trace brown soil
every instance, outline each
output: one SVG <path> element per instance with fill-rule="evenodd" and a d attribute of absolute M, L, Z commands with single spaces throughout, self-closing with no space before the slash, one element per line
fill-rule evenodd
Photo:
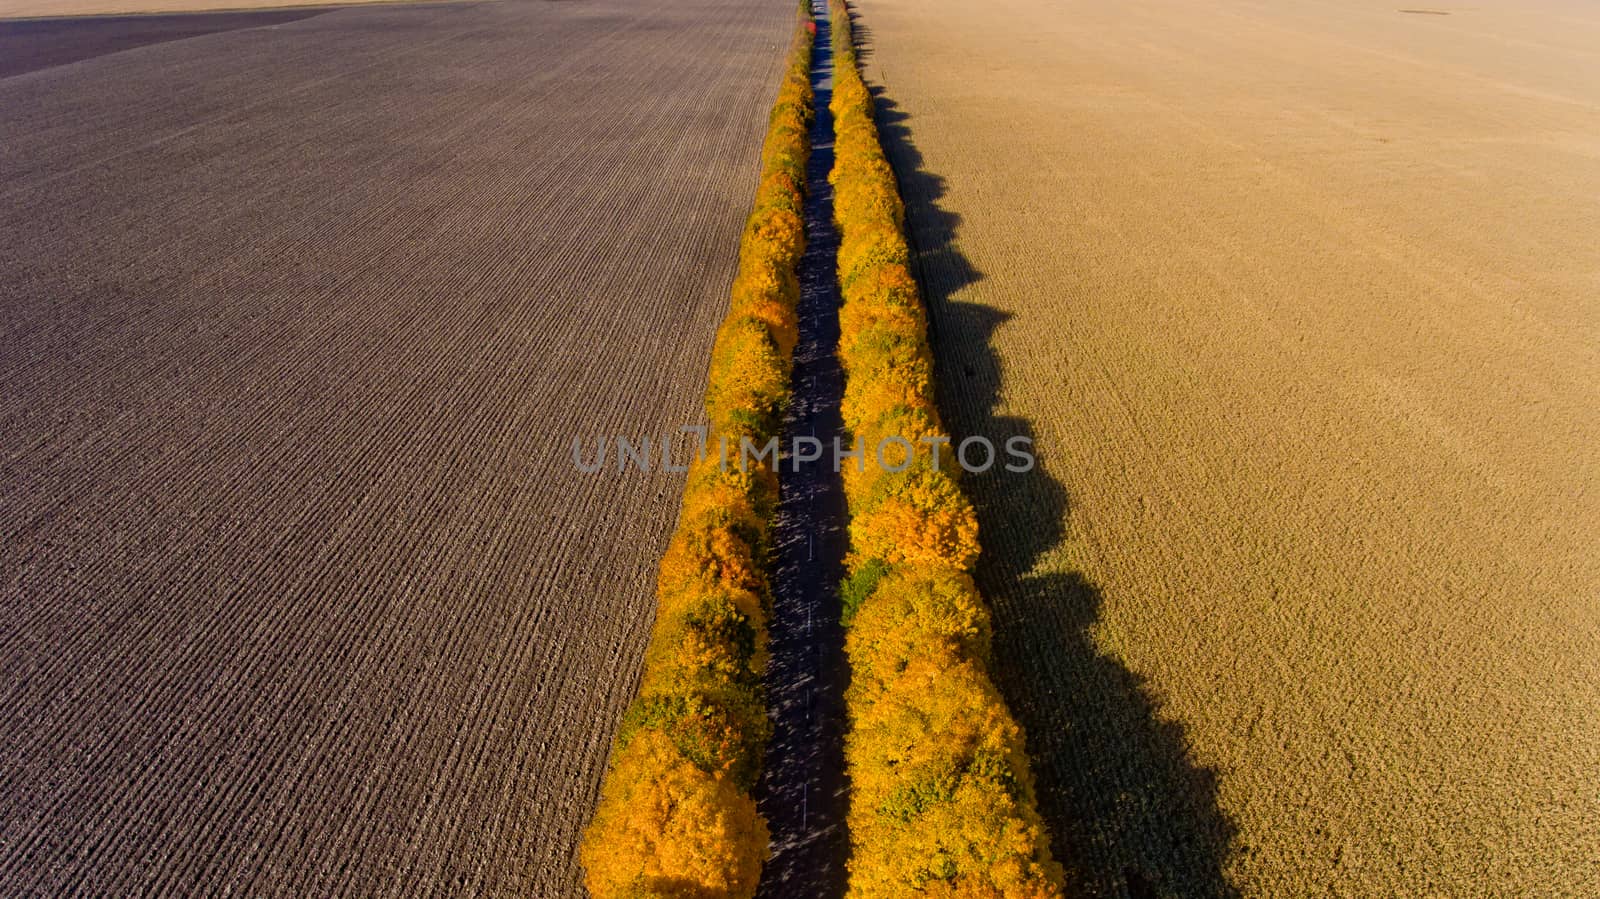
<path fill-rule="evenodd" d="M 652 610 L 652 576 L 680 496 L 681 474 L 578 475 L 569 456 L 574 435 L 653 435 L 697 419 L 712 331 L 724 311 L 764 128 L 794 13 L 791 3 L 724 2 L 654 7 L 596 2 L 350 9 L 284 25 L 157 44 L 0 81 L 0 310 L 0 836 L 0 892 L 9 895 L 577 895 L 576 836 L 591 810 L 614 725 L 634 685 Z"/>
<path fill-rule="evenodd" d="M 1446 16 L 1410 15 L 1380 4 L 865 0 L 868 76 L 886 89 L 883 119 L 906 190 L 931 304 L 945 407 L 958 434 L 1034 434 L 1044 463 L 1036 475 L 973 477 L 987 550 L 981 578 L 997 609 L 997 666 L 1029 734 L 1059 855 L 1094 892 L 1107 895 L 1600 895 L 1600 470 L 1600 255 L 1600 17 L 1583 3 L 1477 4 Z"/>
<path fill-rule="evenodd" d="M 300 9 L 167 15 L 101 16 L 0 21 L 0 78 L 148 45 L 223 31 L 283 24 L 321 14 L 321 9 Z"/>
<path fill-rule="evenodd" d="M 406 0 L 0 0 L 0 19 L 43 19 L 67 17 L 126 17 L 130 14 L 194 13 L 224 11 L 266 11 L 310 7 L 334 8 L 365 3 L 397 3 Z M 143 26 L 130 22 L 126 27 L 138 29 Z M 448 2 L 452 0 L 427 0 L 433 3 Z"/>

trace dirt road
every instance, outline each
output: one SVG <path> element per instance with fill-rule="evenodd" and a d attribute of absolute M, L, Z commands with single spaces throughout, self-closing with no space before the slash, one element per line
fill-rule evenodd
<path fill-rule="evenodd" d="M 682 488 L 677 473 L 578 475 L 570 458 L 573 436 L 648 436 L 697 420 L 713 327 L 723 313 L 764 126 L 794 16 L 791 3 L 701 2 L 656 6 L 599 1 L 369 8 L 142 47 L 0 80 L 0 636 L 0 889 L 5 895 L 577 895 L 574 843 L 594 800 L 613 728 L 635 680 L 651 611 L 653 573 Z"/>
<path fill-rule="evenodd" d="M 1600 16 L 1583 3 L 1496 3 L 1418 13 L 1376 3 L 1046 3 L 1039 0 L 863 0 L 869 78 L 888 89 L 884 118 L 907 191 L 931 299 L 944 405 L 958 434 L 1035 435 L 1044 465 L 1035 475 L 974 477 L 987 550 L 982 584 L 996 606 L 998 666 L 1036 754 L 1059 856 L 1102 895 L 1588 896 L 1600 893 L 1600 524 Z"/>
<path fill-rule="evenodd" d="M 848 548 L 847 513 L 841 475 L 833 470 L 830 453 L 835 439 L 847 446 L 840 409 L 845 379 L 838 358 L 840 292 L 837 277 L 839 240 L 829 175 L 834 163 L 834 123 L 830 109 L 834 67 L 830 14 L 826 3 L 812 2 L 816 33 L 811 58 L 815 113 L 811 128 L 804 211 L 807 247 L 799 265 L 798 338 L 791 377 L 792 394 L 784 422 L 782 445 L 793 448 L 797 439 L 816 438 L 829 448 L 823 459 L 799 462 L 792 453 L 780 471 L 781 494 L 774 521 L 773 598 L 767 683 L 774 730 L 755 797 L 771 832 L 772 856 L 763 869 L 758 899 L 842 895 L 849 847 L 844 821 L 849 801 L 843 746 L 846 723 L 844 696 L 849 677 L 837 596 Z"/>

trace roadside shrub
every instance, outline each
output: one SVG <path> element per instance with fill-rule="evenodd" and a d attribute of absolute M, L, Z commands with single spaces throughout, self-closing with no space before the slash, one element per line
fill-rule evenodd
<path fill-rule="evenodd" d="M 756 315 L 740 314 L 722 324 L 712 348 L 712 370 L 706 396 L 706 408 L 712 431 L 736 438 L 745 437 L 756 438 L 771 433 L 777 428 L 787 396 L 791 363 L 782 353 L 782 346 L 768 323 Z"/>
<path fill-rule="evenodd" d="M 892 568 L 876 558 L 859 565 L 854 576 L 867 575 L 847 639 L 852 669 L 850 702 L 858 709 L 875 701 L 920 653 L 986 662 L 989 656 L 991 633 L 989 613 L 968 573 L 954 568 Z M 872 603 L 863 602 L 870 595 Z"/>
<path fill-rule="evenodd" d="M 872 310 L 903 310 L 916 315 L 918 319 L 915 333 L 925 334 L 925 321 L 916 284 L 908 265 L 902 261 L 897 264 L 881 264 L 862 266 L 853 272 L 850 281 L 841 288 L 845 303 Z"/>
<path fill-rule="evenodd" d="M 853 672 L 849 698 L 853 726 L 846 750 L 852 778 L 852 800 L 848 823 L 856 850 L 851 861 L 851 896 L 894 897 L 911 893 L 947 896 L 1060 896 L 1061 871 L 1048 854 L 1048 836 L 1035 809 L 1034 791 L 1021 732 L 984 670 L 990 631 L 987 611 L 966 573 L 950 569 L 919 572 L 901 569 L 885 577 L 853 621 L 846 641 Z"/>
<path fill-rule="evenodd" d="M 874 215 L 864 221 L 847 243 L 842 245 L 838 258 L 839 278 L 842 287 L 849 288 L 864 275 L 875 274 L 885 266 L 894 265 L 904 267 L 909 265 L 909 248 L 898 227 L 883 217 Z"/>
<path fill-rule="evenodd" d="M 830 107 L 835 117 L 835 216 L 840 232 L 838 271 L 841 295 L 839 359 L 846 376 L 842 413 L 847 430 L 868 447 L 862 462 L 843 469 L 852 549 L 840 590 L 851 681 L 846 700 L 850 723 L 845 749 L 851 784 L 849 896 L 874 899 L 906 896 L 1025 899 L 1062 896 L 1063 872 L 1050 856 L 1048 835 L 1038 813 L 1022 732 L 987 674 L 991 630 L 989 613 L 969 574 L 979 552 L 976 512 L 958 487 L 956 453 L 939 425 L 925 315 L 910 266 L 913 255 L 904 235 L 904 208 L 873 122 L 873 99 L 858 71 L 846 5 L 833 0 L 835 88 Z M 897 441 L 880 462 L 874 449 L 883 440 Z"/>
<path fill-rule="evenodd" d="M 900 898 L 911 893 L 956 896 L 1060 896 L 1061 871 L 1049 856 L 1047 835 L 1036 811 L 1021 732 L 980 666 L 941 649 L 917 653 L 874 702 L 856 713 L 847 752 L 853 792 L 848 824 L 856 850 L 850 864 L 851 896 Z"/>
<path fill-rule="evenodd" d="M 874 494 L 863 500 L 852 512 L 850 531 L 852 549 L 864 557 L 880 559 L 892 566 L 970 568 L 977 560 L 978 550 L 976 513 L 948 472 L 916 467 L 903 472 L 883 476 L 874 487 Z"/>
<path fill-rule="evenodd" d="M 617 746 L 624 748 L 636 738 L 647 734 L 665 737 L 671 741 L 679 756 L 706 773 L 729 779 L 743 791 L 754 786 L 761 754 L 770 730 L 758 690 L 726 686 L 719 689 L 705 688 L 684 693 L 654 692 L 644 694 L 628 709 L 618 733 Z"/>
<path fill-rule="evenodd" d="M 851 464 L 842 471 L 846 497 L 853 514 L 859 513 L 873 496 L 881 495 L 884 484 L 890 479 L 914 468 L 932 470 L 935 463 L 935 453 L 941 471 L 951 465 L 952 453 L 947 445 L 940 448 L 933 444 L 924 442 L 924 438 L 941 438 L 945 436 L 939 428 L 934 411 L 924 405 L 888 409 L 875 419 L 861 424 L 856 434 L 866 446 L 875 448 L 880 440 L 887 440 L 882 465 L 874 448 L 866 451 L 860 464 Z M 894 437 L 903 440 L 914 452 L 910 464 L 900 471 L 896 472 L 905 449 L 894 441 Z"/>
<path fill-rule="evenodd" d="M 750 218 L 741 249 L 742 261 L 752 262 L 756 259 L 771 259 L 779 271 L 793 277 L 804 247 L 803 222 L 799 213 L 780 205 L 759 208 Z"/>
<path fill-rule="evenodd" d="M 748 527 L 747 523 L 719 511 L 681 520 L 663 557 L 658 576 L 658 604 L 674 605 L 681 593 L 723 588 L 763 594 L 767 587 L 758 541 L 760 532 Z"/>
<path fill-rule="evenodd" d="M 767 615 L 759 596 L 749 591 L 719 586 L 707 589 L 678 591 L 671 599 L 672 607 L 660 614 L 661 624 L 646 655 L 644 681 L 683 696 L 696 689 L 723 684 L 750 686 L 757 685 L 766 661 L 765 639 Z"/>
<path fill-rule="evenodd" d="M 771 602 L 766 574 L 770 523 L 779 496 L 775 473 L 765 464 L 740 464 L 741 438 L 760 446 L 777 433 L 786 401 L 797 333 L 798 262 L 804 252 L 803 195 L 811 112 L 809 8 L 803 3 L 786 73 L 770 117 L 756 197 L 739 245 L 739 269 L 730 292 L 730 308 L 713 344 L 705 404 L 710 423 L 707 451 L 688 468 L 678 525 L 659 564 L 657 607 L 638 692 L 619 725 L 600 799 L 579 851 L 590 895 L 598 899 L 750 899 L 768 855 L 768 831 L 750 796 L 770 735 L 762 676 L 767 660 L 767 623 Z"/>
<path fill-rule="evenodd" d="M 901 409 L 932 408 L 933 378 L 932 362 L 922 347 L 895 340 L 898 335 L 882 334 L 880 342 L 858 341 L 852 347 L 861 354 L 848 367 L 848 376 L 856 378 L 856 382 L 847 389 L 840 408 L 846 426 L 855 431 L 866 431 L 877 422 Z"/>
<path fill-rule="evenodd" d="M 888 570 L 888 565 L 883 560 L 870 558 L 850 567 L 851 571 L 840 585 L 839 591 L 841 606 L 841 622 L 845 627 L 849 627 L 864 600 L 875 591 L 879 583 Z"/>
<path fill-rule="evenodd" d="M 721 899 L 752 896 L 768 852 L 769 833 L 751 798 L 727 777 L 708 773 L 684 759 L 667 735 L 647 730 L 615 753 L 597 812 L 586 833 L 580 854 L 590 894 L 596 897 L 715 897 Z"/>
<path fill-rule="evenodd" d="M 725 457 L 718 448 L 719 435 L 713 435 L 712 444 L 703 456 L 690 463 L 686 476 L 680 522 L 692 521 L 702 516 L 711 516 L 737 524 L 740 534 L 754 546 L 763 547 L 771 517 L 776 508 L 778 497 L 777 476 L 769 466 L 753 464 L 738 466 L 737 446 L 729 442 Z"/>
<path fill-rule="evenodd" d="M 799 215 L 803 214 L 803 196 L 802 181 L 785 171 L 770 170 L 765 172 L 758 187 L 754 208 L 758 209 L 777 208 L 784 209 Z"/>

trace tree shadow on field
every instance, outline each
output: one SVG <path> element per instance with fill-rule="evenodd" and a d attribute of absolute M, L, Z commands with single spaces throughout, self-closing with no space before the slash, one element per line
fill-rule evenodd
<path fill-rule="evenodd" d="M 847 0 L 847 13 L 851 28 L 851 36 L 858 62 L 863 64 L 872 57 L 873 47 L 872 30 L 862 19 L 858 12 L 854 0 Z"/>
<path fill-rule="evenodd" d="M 1236 897 L 1222 871 L 1237 830 L 1218 805 L 1216 775 L 1191 760 L 1183 725 L 1164 719 L 1142 678 L 1100 650 L 1091 634 L 1103 601 L 1097 588 L 1076 572 L 1046 571 L 1040 560 L 1065 540 L 1069 499 L 1063 486 L 1038 466 L 1025 473 L 1007 472 L 998 464 L 987 473 L 966 475 L 964 486 L 977 507 L 984 548 L 976 579 L 995 610 L 995 678 L 1027 734 L 1042 812 L 1051 829 L 1055 856 L 1068 869 L 1069 893 L 1114 897 Z M 878 125 L 905 199 L 919 279 L 926 294 L 941 405 L 955 439 L 982 434 L 1002 448 L 1010 437 L 1035 437 L 1028 419 L 996 414 L 1005 372 L 990 339 L 1010 315 L 979 303 L 953 300 L 959 290 L 982 279 L 955 244 L 960 217 L 939 206 L 945 180 L 927 171 L 913 142 L 910 118 L 875 87 Z M 1034 443 L 1035 453 L 1044 457 L 1051 449 Z"/>

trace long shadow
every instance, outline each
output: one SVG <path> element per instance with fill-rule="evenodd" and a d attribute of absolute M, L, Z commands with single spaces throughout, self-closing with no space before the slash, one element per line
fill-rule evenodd
<path fill-rule="evenodd" d="M 1131 897 L 1237 897 L 1222 872 L 1237 831 L 1218 804 L 1215 773 L 1192 762 L 1183 726 L 1165 719 L 1141 678 L 1098 647 L 1091 633 L 1103 603 L 1098 589 L 1079 574 L 1047 570 L 1043 557 L 1065 540 L 1069 501 L 1066 489 L 1040 466 L 1019 475 L 997 465 L 985 474 L 969 475 L 963 483 L 977 508 L 985 547 L 976 575 L 995 611 L 995 677 L 1026 732 L 1035 768 L 1041 811 L 1052 830 L 1054 855 L 1067 867 L 1071 894 Z M 955 244 L 960 217 L 938 205 L 946 190 L 943 178 L 926 170 L 912 137 L 912 120 L 876 87 L 878 125 L 905 199 L 919 278 L 927 297 L 941 406 L 954 437 L 983 435 L 1002 448 L 1010 437 L 1036 437 L 1028 419 L 998 414 L 1005 369 L 992 344 L 993 333 L 1010 315 L 979 303 L 956 300 L 957 292 L 982 278 Z M 1034 441 L 1036 456 L 1050 453 Z"/>
<path fill-rule="evenodd" d="M 851 27 L 852 40 L 856 51 L 858 63 L 863 65 L 872 58 L 874 45 L 871 27 L 860 16 L 855 6 L 852 2 L 847 11 Z"/>

